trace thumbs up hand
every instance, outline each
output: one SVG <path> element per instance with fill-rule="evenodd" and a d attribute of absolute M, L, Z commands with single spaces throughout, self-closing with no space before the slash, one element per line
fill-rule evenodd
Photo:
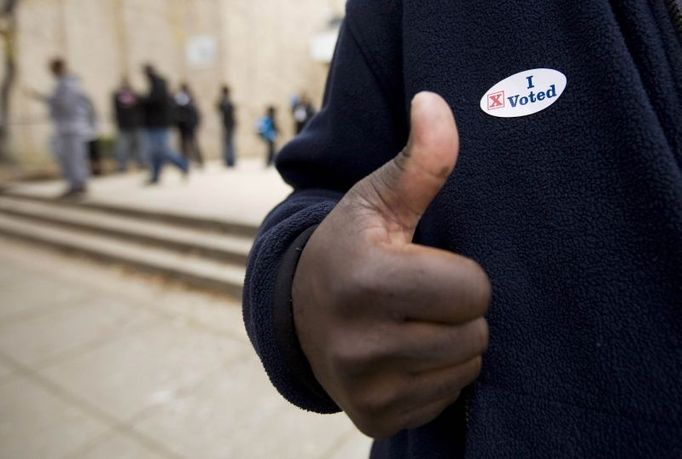
<path fill-rule="evenodd" d="M 362 432 L 376 438 L 385 438 L 403 429 L 418 427 L 434 419 L 458 398 L 462 389 L 474 381 L 480 371 L 481 357 L 488 345 L 488 327 L 484 317 L 492 294 L 487 276 L 474 261 L 446 251 L 413 244 L 412 240 L 417 223 L 454 169 L 459 149 L 459 138 L 453 114 L 445 101 L 434 93 L 420 93 L 412 102 L 410 143 L 397 157 L 355 185 L 315 231 L 304 249 L 295 275 L 292 294 L 295 327 L 303 350 L 318 381 Z"/>

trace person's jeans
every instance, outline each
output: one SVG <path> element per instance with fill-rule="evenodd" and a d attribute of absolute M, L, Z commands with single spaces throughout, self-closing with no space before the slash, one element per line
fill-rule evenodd
<path fill-rule="evenodd" d="M 149 167 L 149 161 L 143 143 L 142 134 L 139 129 L 128 129 L 119 131 L 116 147 L 116 153 L 118 168 L 118 170 L 122 172 L 127 170 L 128 162 L 132 155 L 135 159 L 140 167 Z"/>
<path fill-rule="evenodd" d="M 267 140 L 266 142 L 268 147 L 266 161 L 266 166 L 270 167 L 274 163 L 276 155 L 275 142 L 271 140 Z"/>
<path fill-rule="evenodd" d="M 72 190 L 85 188 L 89 177 L 89 165 L 87 147 L 87 140 L 83 135 L 75 134 L 57 134 L 54 139 L 54 150 L 62 171 L 64 177 Z"/>
<path fill-rule="evenodd" d="M 103 174 L 103 169 L 99 139 L 95 138 L 87 142 L 87 147 L 91 174 L 94 176 L 99 176 Z"/>
<path fill-rule="evenodd" d="M 187 161 L 194 161 L 201 166 L 203 166 L 204 162 L 202 153 L 196 137 L 196 131 L 194 130 L 179 129 L 182 154 Z"/>
<path fill-rule="evenodd" d="M 177 153 L 170 148 L 170 129 L 166 128 L 151 128 L 145 130 L 147 149 L 151 162 L 151 174 L 150 181 L 154 183 L 158 182 L 162 168 L 166 162 L 169 162 L 177 167 L 186 174 L 189 170 L 189 166 L 187 161 Z"/>
<path fill-rule="evenodd" d="M 236 163 L 236 152 L 234 144 L 234 130 L 230 129 L 225 129 L 224 136 L 224 148 L 223 153 L 225 165 L 228 167 L 235 167 Z"/>

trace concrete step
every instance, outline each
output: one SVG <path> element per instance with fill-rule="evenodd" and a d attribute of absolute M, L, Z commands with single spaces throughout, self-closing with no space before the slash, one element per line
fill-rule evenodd
<path fill-rule="evenodd" d="M 0 214 L 12 215 L 52 225 L 86 231 L 94 234 L 103 235 L 177 251 L 225 262 L 245 265 L 252 242 L 251 238 L 197 229 L 193 229 L 155 221 L 140 221 L 139 219 L 92 209 L 87 207 L 74 207 L 60 205 L 56 203 L 26 200 L 0 196 Z"/>
<path fill-rule="evenodd" d="M 76 229 L 36 224 L 35 220 L 6 214 L 0 216 L 0 234 L 54 247 L 68 252 L 87 255 L 102 261 L 120 263 L 148 272 L 162 274 L 181 281 L 191 286 L 223 292 L 240 299 L 245 271 L 244 267 L 181 253 L 144 244 L 94 234 L 90 232 Z"/>
<path fill-rule="evenodd" d="M 73 207 L 84 208 L 101 211 L 111 215 L 112 214 L 134 218 L 140 221 L 163 223 L 167 223 L 192 229 L 199 229 L 218 232 L 222 234 L 230 234 L 241 237 L 254 238 L 258 230 L 257 225 L 253 225 L 210 218 L 184 215 L 184 214 L 161 211 L 140 207 L 121 206 L 87 199 L 81 200 L 63 200 L 42 195 L 9 189 L 1 192 L 2 196 L 29 201 L 49 203 L 66 207 Z"/>

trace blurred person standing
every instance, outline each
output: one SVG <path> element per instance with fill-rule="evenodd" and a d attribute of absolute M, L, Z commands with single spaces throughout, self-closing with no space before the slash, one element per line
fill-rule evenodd
<path fill-rule="evenodd" d="M 305 93 L 301 93 L 300 97 L 296 97 L 292 105 L 292 113 L 295 123 L 295 132 L 297 135 L 301 132 L 316 113 L 314 108 L 308 97 Z"/>
<path fill-rule="evenodd" d="M 88 95 L 85 95 L 85 101 L 87 112 L 88 126 L 89 128 L 86 134 L 86 140 L 88 155 L 90 163 L 90 168 L 92 175 L 97 176 L 102 175 L 103 171 L 102 161 L 99 140 L 99 123 L 96 109 L 92 100 Z"/>
<path fill-rule="evenodd" d="M 276 108 L 273 106 L 269 106 L 266 111 L 266 114 L 259 120 L 257 128 L 258 129 L 258 133 L 262 140 L 267 144 L 266 163 L 266 168 L 274 164 L 276 143 L 279 133 L 276 121 Z"/>
<path fill-rule="evenodd" d="M 196 137 L 196 133 L 201 121 L 201 115 L 194 98 L 191 90 L 187 84 L 183 83 L 175 96 L 175 106 L 176 125 L 180 135 L 182 156 L 188 161 L 194 160 L 200 166 L 204 165 L 203 157 Z"/>
<path fill-rule="evenodd" d="M 173 123 L 173 102 L 169 94 L 166 81 L 157 72 L 152 65 L 146 64 L 143 69 L 149 84 L 149 92 L 142 100 L 141 106 L 143 110 L 144 122 L 145 142 L 151 165 L 151 172 L 148 184 L 152 185 L 158 183 L 161 171 L 165 163 L 169 162 L 174 165 L 186 175 L 189 171 L 188 161 L 170 148 L 170 130 Z"/>
<path fill-rule="evenodd" d="M 126 171 L 128 166 L 128 162 L 132 154 L 140 167 L 148 167 L 148 161 L 143 146 L 143 141 L 141 132 L 142 116 L 139 96 L 135 93 L 130 84 L 128 79 L 124 77 L 119 88 L 113 95 L 113 103 L 115 115 L 115 119 L 118 130 L 118 138 L 116 144 L 116 155 L 118 170 L 122 172 Z"/>
<path fill-rule="evenodd" d="M 234 136 L 236 127 L 235 108 L 231 98 L 229 86 L 223 86 L 221 92 L 217 107 L 222 119 L 223 131 L 223 156 L 225 164 L 228 168 L 236 167 L 236 151 L 234 143 Z"/>
<path fill-rule="evenodd" d="M 91 110 L 89 101 L 82 89 L 77 77 L 69 73 L 66 62 L 60 58 L 55 58 L 49 62 L 49 69 L 56 80 L 56 85 L 52 94 L 48 96 L 35 91 L 30 92 L 31 97 L 47 103 L 54 128 L 54 135 L 51 143 L 64 177 L 68 184 L 68 189 L 63 193 L 62 198 L 78 197 L 87 191 L 87 184 L 89 177 L 89 167 L 87 153 L 87 144 L 91 130 L 90 120 Z"/>

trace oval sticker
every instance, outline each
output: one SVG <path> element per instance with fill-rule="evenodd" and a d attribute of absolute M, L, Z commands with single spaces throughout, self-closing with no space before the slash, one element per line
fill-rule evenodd
<path fill-rule="evenodd" d="M 488 90 L 481 100 L 480 107 L 486 113 L 495 117 L 508 118 L 528 116 L 544 110 L 554 104 L 562 95 L 567 85 L 567 79 L 564 74 L 556 70 L 544 68 L 540 68 L 520 72 L 501 81 Z"/>

